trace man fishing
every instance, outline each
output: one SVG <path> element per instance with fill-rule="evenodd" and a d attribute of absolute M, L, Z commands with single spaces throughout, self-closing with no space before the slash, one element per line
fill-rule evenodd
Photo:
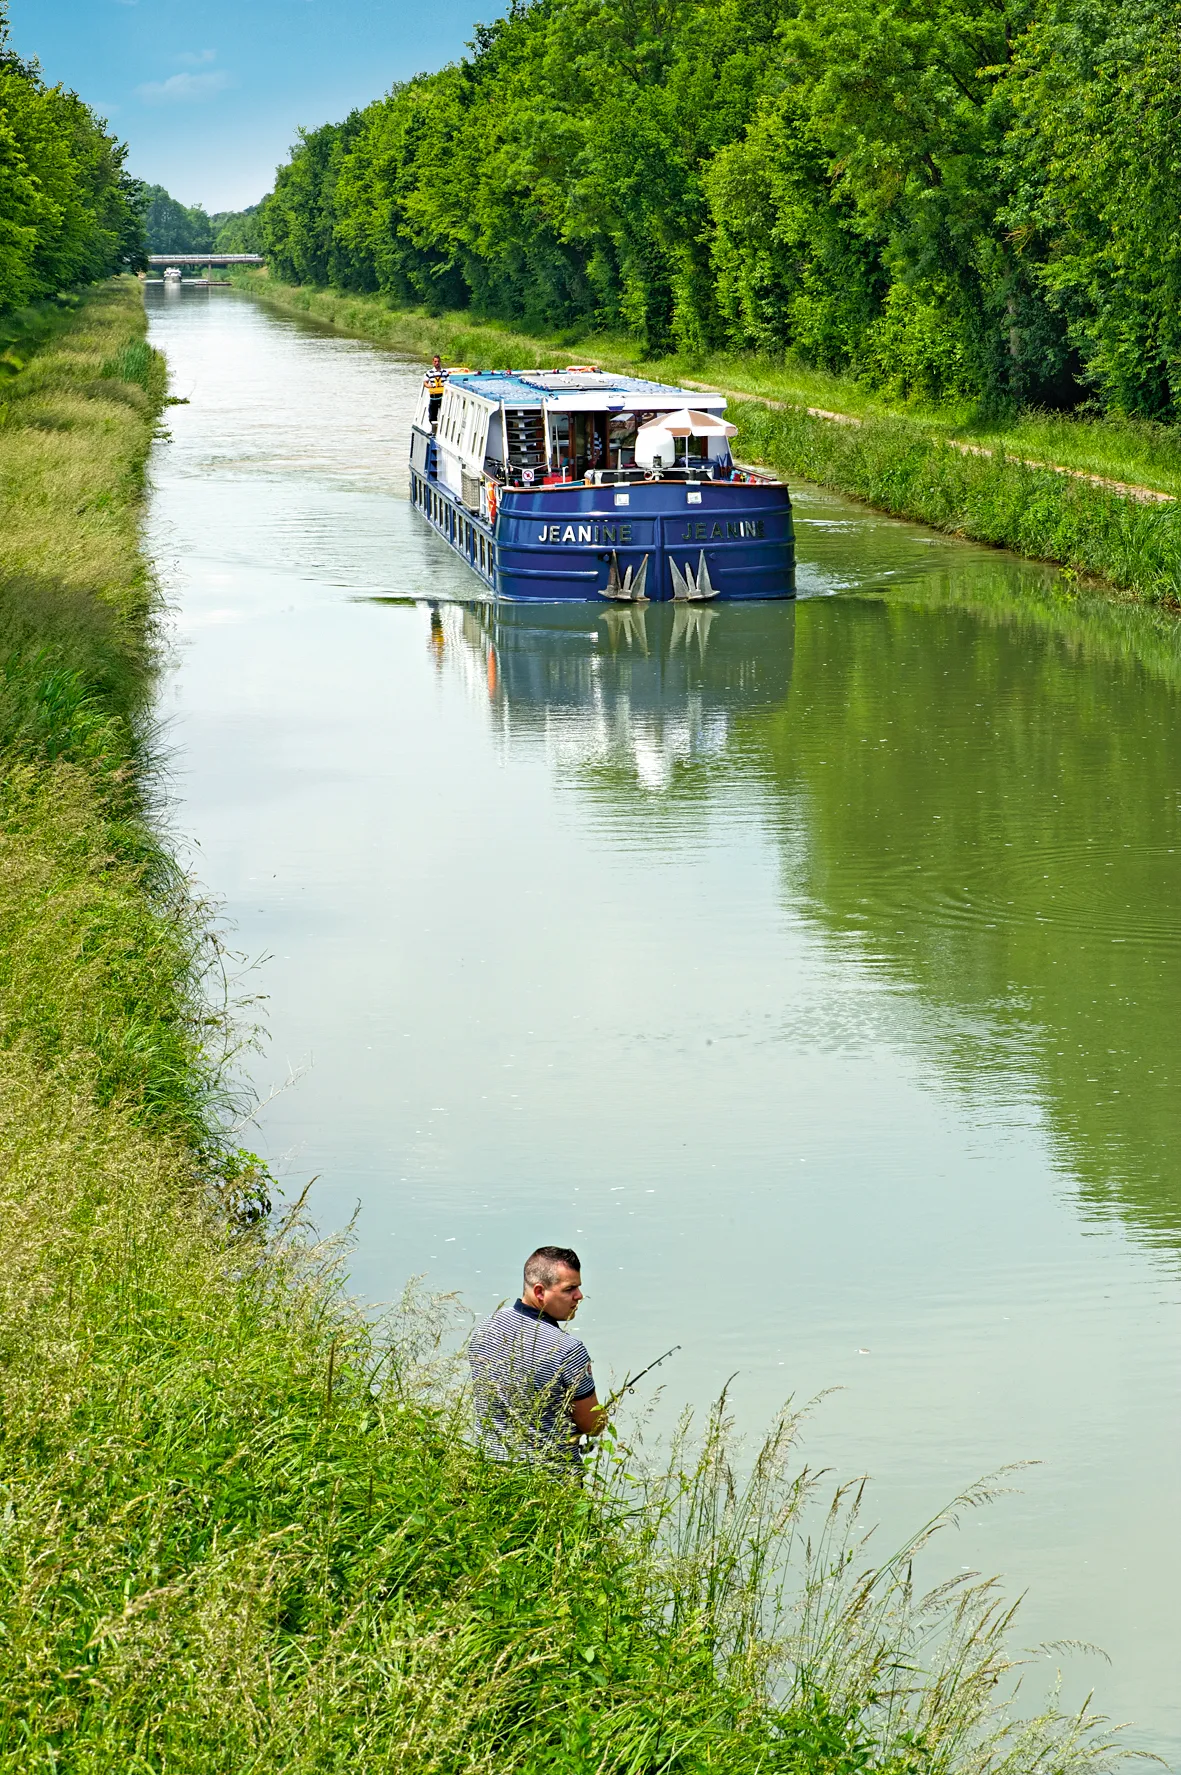
<path fill-rule="evenodd" d="M 469 1347 L 478 1440 L 485 1451 L 495 1459 L 531 1461 L 577 1473 L 581 1462 L 580 1437 L 598 1435 L 608 1422 L 608 1408 L 599 1402 L 586 1346 L 566 1329 L 582 1299 L 580 1259 L 573 1249 L 549 1245 L 537 1248 L 525 1262 L 522 1297 L 497 1311 L 475 1329 Z"/>

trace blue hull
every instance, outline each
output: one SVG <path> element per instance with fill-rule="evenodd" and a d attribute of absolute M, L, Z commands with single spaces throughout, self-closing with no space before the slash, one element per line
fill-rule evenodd
<path fill-rule="evenodd" d="M 783 484 L 703 480 L 699 483 L 668 479 L 599 486 L 574 484 L 542 489 L 503 489 L 494 524 L 480 519 L 434 477 L 411 468 L 411 497 L 428 521 L 472 567 L 493 595 L 514 601 L 581 602 L 640 595 L 652 602 L 705 597 L 722 601 L 783 599 L 795 596 L 794 536 L 790 495 Z"/>

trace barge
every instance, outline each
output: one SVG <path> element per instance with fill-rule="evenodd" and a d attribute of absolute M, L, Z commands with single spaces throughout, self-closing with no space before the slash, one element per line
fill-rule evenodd
<path fill-rule="evenodd" d="M 451 371 L 426 377 L 410 435 L 411 498 L 424 517 L 466 561 L 494 598 L 538 602 L 686 602 L 784 599 L 795 595 L 794 540 L 790 494 L 782 481 L 735 467 L 728 442 L 736 428 L 725 421 L 725 398 L 577 365 L 561 371 Z"/>

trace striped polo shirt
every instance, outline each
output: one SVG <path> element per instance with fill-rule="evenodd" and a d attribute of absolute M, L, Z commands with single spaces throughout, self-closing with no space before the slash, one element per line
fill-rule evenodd
<path fill-rule="evenodd" d="M 569 1415 L 569 1404 L 596 1391 L 589 1355 L 581 1340 L 567 1333 L 554 1318 L 518 1300 L 498 1310 L 476 1328 L 469 1343 L 477 1438 L 481 1447 L 494 1458 L 533 1460 L 575 1466 L 581 1459 L 576 1432 Z"/>

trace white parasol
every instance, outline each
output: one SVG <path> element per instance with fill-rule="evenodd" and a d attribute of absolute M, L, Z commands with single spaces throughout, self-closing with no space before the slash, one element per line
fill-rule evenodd
<path fill-rule="evenodd" d="M 679 439 L 718 437 L 729 438 L 735 436 L 738 428 L 717 415 L 690 409 L 680 409 L 655 417 L 639 428 L 636 434 L 636 464 L 642 467 L 651 467 L 656 456 L 675 459 L 676 447 L 674 440 Z M 688 460 L 688 446 L 686 441 L 686 464 Z"/>
<path fill-rule="evenodd" d="M 726 421 L 719 415 L 688 409 L 680 409 L 666 414 L 658 415 L 640 428 L 637 436 L 658 430 L 675 437 L 702 437 L 717 436 L 734 437 L 738 427 Z"/>

